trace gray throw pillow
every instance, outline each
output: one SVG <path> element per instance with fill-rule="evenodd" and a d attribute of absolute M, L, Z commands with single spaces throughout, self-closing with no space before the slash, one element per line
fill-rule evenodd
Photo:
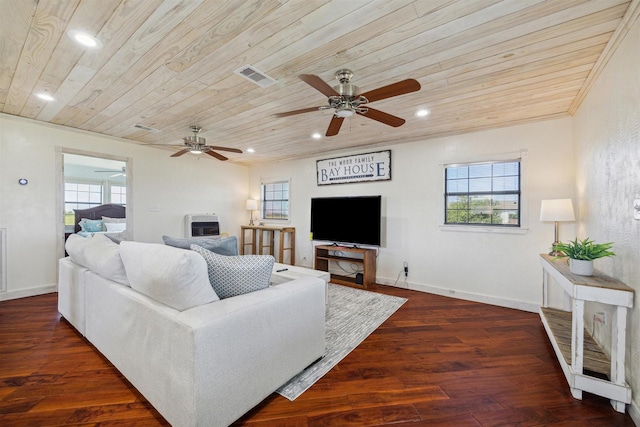
<path fill-rule="evenodd" d="M 169 236 L 163 235 L 162 238 L 165 244 L 171 246 L 184 249 L 189 249 L 194 244 L 221 255 L 233 256 L 238 254 L 238 248 L 237 237 L 233 236 L 226 238 L 173 238 Z"/>
<path fill-rule="evenodd" d="M 269 255 L 251 255 L 229 256 L 220 255 L 197 245 L 191 245 L 191 249 L 203 256 L 207 264 L 209 280 L 216 294 L 222 299 L 239 295 L 267 288 L 269 286 L 270 278 L 275 260 L 273 256 Z"/>

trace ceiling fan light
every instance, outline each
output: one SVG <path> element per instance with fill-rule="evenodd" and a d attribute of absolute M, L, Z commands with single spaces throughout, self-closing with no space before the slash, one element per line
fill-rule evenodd
<path fill-rule="evenodd" d="M 348 108 L 340 108 L 336 110 L 335 115 L 336 116 L 341 118 L 345 118 L 353 116 L 355 112 L 354 109 L 350 108 L 346 107 Z"/>
<path fill-rule="evenodd" d="M 201 150 L 194 148 L 189 151 L 190 153 L 198 155 L 198 154 L 202 154 L 202 150 Z"/>

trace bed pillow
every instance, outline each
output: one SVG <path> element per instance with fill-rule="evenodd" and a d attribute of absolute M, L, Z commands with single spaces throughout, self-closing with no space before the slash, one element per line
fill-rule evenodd
<path fill-rule="evenodd" d="M 238 254 L 238 248 L 237 237 L 233 236 L 225 238 L 174 238 L 164 235 L 161 237 L 166 245 L 172 246 L 184 249 L 189 249 L 194 244 L 221 255 L 233 256 Z"/>
<path fill-rule="evenodd" d="M 206 263 L 202 257 L 195 252 L 183 250 L 169 246 L 158 244 L 124 241 L 119 245 L 121 255 L 130 284 L 133 289 L 177 310 L 181 311 L 215 301 L 220 300 L 209 283 Z"/>
<path fill-rule="evenodd" d="M 102 220 L 94 220 L 83 218 L 79 222 L 80 228 L 81 226 L 82 231 L 89 232 L 100 232 L 105 231 L 104 224 Z"/>
<path fill-rule="evenodd" d="M 107 233 L 115 233 L 122 232 L 126 230 L 126 223 L 110 223 L 108 222 L 103 224 L 106 228 Z"/>
<path fill-rule="evenodd" d="M 102 216 L 102 220 L 105 224 L 108 223 L 126 223 L 126 218 L 116 218 L 104 216 Z"/>
<path fill-rule="evenodd" d="M 92 237 L 82 237 L 76 234 L 71 234 L 66 241 L 65 248 L 71 259 L 76 263 L 89 269 L 106 278 L 125 285 L 129 285 L 124 265 L 120 255 L 119 246 L 115 243 L 103 235 L 95 235 Z"/>
<path fill-rule="evenodd" d="M 231 297 L 267 288 L 269 284 L 275 259 L 270 255 L 251 255 L 229 256 L 220 255 L 197 245 L 191 245 L 191 249 L 201 255 L 206 261 L 209 279 L 210 282 L 217 295 L 222 299 Z"/>

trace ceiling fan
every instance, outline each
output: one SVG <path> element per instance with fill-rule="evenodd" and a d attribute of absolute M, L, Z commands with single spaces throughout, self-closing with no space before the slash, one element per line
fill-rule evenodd
<path fill-rule="evenodd" d="M 119 172 L 116 170 L 99 170 L 93 171 L 99 173 L 107 172 L 111 172 L 111 173 L 115 172 L 114 174 L 109 176 L 109 178 L 115 177 L 122 176 L 126 177 L 126 169 L 124 166 L 121 168 L 121 172 Z"/>
<path fill-rule="evenodd" d="M 362 93 L 358 87 L 350 83 L 354 73 L 347 69 L 341 69 L 335 73 L 335 78 L 341 83 L 333 88 L 318 76 L 309 74 L 303 74 L 299 76 L 300 79 L 328 97 L 328 106 L 313 107 L 276 114 L 276 117 L 285 117 L 320 110 L 333 108 L 335 111 L 326 133 L 326 137 L 337 135 L 345 118 L 358 114 L 393 127 L 398 127 L 405 123 L 404 119 L 366 106 L 368 103 L 417 91 L 421 88 L 419 82 L 414 79 L 408 79 L 369 91 Z"/>
<path fill-rule="evenodd" d="M 243 153 L 240 149 L 217 146 L 210 146 L 206 145 L 206 139 L 198 136 L 198 134 L 201 130 L 199 126 L 192 125 L 190 128 L 193 134 L 183 138 L 184 144 L 175 146 L 183 148 L 169 157 L 178 157 L 188 152 L 195 154 L 205 153 L 222 161 L 228 160 L 229 159 L 213 150 L 233 152 L 234 153 Z"/>

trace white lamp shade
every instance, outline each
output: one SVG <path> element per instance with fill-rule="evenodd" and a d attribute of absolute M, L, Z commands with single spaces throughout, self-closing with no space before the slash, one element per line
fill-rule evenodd
<path fill-rule="evenodd" d="M 548 200 L 541 200 L 540 221 L 551 221 L 555 222 L 566 221 L 575 221 L 575 218 L 571 199 L 552 199 Z"/>
<path fill-rule="evenodd" d="M 246 210 L 257 210 L 258 208 L 258 201 L 253 199 L 249 199 L 246 203 Z"/>

